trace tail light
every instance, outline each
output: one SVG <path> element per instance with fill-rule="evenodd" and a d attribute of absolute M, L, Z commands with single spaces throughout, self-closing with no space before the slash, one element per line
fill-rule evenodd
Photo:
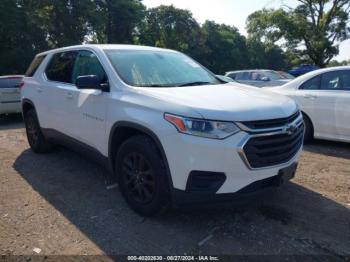
<path fill-rule="evenodd" d="M 24 80 L 23 79 L 19 82 L 18 87 L 21 88 L 24 86 Z"/>
<path fill-rule="evenodd" d="M 17 81 L 14 83 L 17 83 L 13 86 L 11 87 L 22 88 L 24 85 L 24 80 L 23 76 L 9 76 L 7 77 L 6 78 L 6 79 L 11 80 L 20 80 L 18 83 Z"/>

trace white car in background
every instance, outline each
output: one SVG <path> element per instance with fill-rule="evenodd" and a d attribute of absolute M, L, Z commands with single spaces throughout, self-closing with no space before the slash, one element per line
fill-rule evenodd
<path fill-rule="evenodd" d="M 0 115 L 14 113 L 21 113 L 21 104 L 20 87 L 23 76 L 19 75 L 12 75 L 10 76 L 0 76 Z"/>
<path fill-rule="evenodd" d="M 280 87 L 269 88 L 269 90 L 286 95 L 294 99 L 298 104 L 303 114 L 306 128 L 305 135 L 305 141 L 309 140 L 314 137 L 314 138 L 346 142 L 350 142 L 350 66 L 345 66 L 341 67 L 336 67 L 317 70 L 306 74 Z"/>

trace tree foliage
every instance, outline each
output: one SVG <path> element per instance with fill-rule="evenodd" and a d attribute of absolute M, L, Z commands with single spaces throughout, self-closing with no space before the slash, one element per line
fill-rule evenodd
<path fill-rule="evenodd" d="M 92 19 L 93 27 L 96 38 L 96 42 L 113 43 L 133 43 L 136 30 L 144 16 L 145 11 L 145 7 L 140 0 L 97 0 Z"/>
<path fill-rule="evenodd" d="M 222 74 L 227 71 L 242 68 L 248 67 L 247 58 L 248 54 L 245 39 L 245 37 L 240 34 L 236 28 L 226 25 L 222 24 L 218 24 L 212 21 L 206 21 L 203 25 L 202 29 L 204 36 L 204 44 L 206 48 L 204 51 L 200 60 L 205 65 L 212 69 L 214 71 Z"/>
<path fill-rule="evenodd" d="M 299 4 L 296 8 L 276 9 L 278 10 L 268 9 L 263 9 L 252 14 L 248 17 L 247 24 L 248 32 L 252 38 L 261 39 L 265 42 L 270 43 L 275 43 L 279 41 L 290 51 L 308 60 L 321 67 L 323 67 L 329 63 L 333 57 L 337 55 L 339 51 L 337 43 L 349 37 L 350 29 L 348 25 L 350 8 L 350 0 L 298 0 Z"/>
<path fill-rule="evenodd" d="M 0 75 L 7 74 L 23 74 L 35 54 L 50 49 L 65 46 L 86 43 L 125 43 L 155 46 L 173 49 L 186 53 L 216 73 L 222 74 L 227 71 L 239 69 L 259 68 L 276 69 L 287 69 L 291 66 L 301 63 L 305 58 L 321 66 L 326 65 L 338 51 L 335 43 L 347 37 L 348 30 L 347 23 L 349 19 L 349 0 L 298 0 L 301 4 L 295 9 L 261 10 L 251 15 L 248 20 L 249 37 L 242 36 L 235 27 L 208 21 L 201 25 L 197 22 L 190 11 L 176 8 L 172 6 L 161 6 L 147 10 L 140 0 L 0 0 Z"/>
<path fill-rule="evenodd" d="M 196 20 L 193 17 L 190 11 L 176 8 L 172 6 L 160 6 L 156 8 L 152 8 L 147 11 L 145 18 L 140 28 L 139 41 L 143 44 L 152 46 L 163 47 L 178 50 L 184 52 L 191 50 L 196 42 L 199 32 L 200 27 Z"/>
<path fill-rule="evenodd" d="M 284 63 L 283 50 L 275 46 L 267 46 L 262 43 L 258 43 L 262 46 L 258 56 L 254 56 L 254 59 L 249 59 L 254 52 L 253 47 L 249 48 L 245 37 L 240 34 L 238 30 L 234 27 L 222 24 L 218 24 L 212 21 L 206 21 L 201 27 L 197 22 L 189 11 L 176 8 L 173 6 L 161 6 L 148 10 L 139 31 L 138 43 L 148 45 L 161 47 L 178 50 L 185 53 L 194 58 L 214 72 L 222 74 L 227 71 L 251 67 L 259 63 L 267 68 L 271 65 L 280 69 L 284 68 Z"/>
<path fill-rule="evenodd" d="M 48 49 L 47 36 L 44 29 L 37 22 L 40 20 L 38 14 L 31 12 L 33 11 L 34 1 L 28 1 L 24 4 L 22 1 L 2 0 L 0 3 L 0 74 L 8 74 L 23 73 L 26 69 L 33 56 L 40 51 Z"/>
<path fill-rule="evenodd" d="M 328 65 L 329 67 L 342 66 L 350 66 L 350 59 L 348 60 L 340 61 L 332 60 Z"/>
<path fill-rule="evenodd" d="M 247 41 L 248 55 L 251 68 L 260 68 L 278 70 L 284 70 L 290 67 L 292 64 L 287 53 L 283 51 L 280 47 L 272 43 L 263 43 L 258 39 L 252 38 L 248 38 Z"/>

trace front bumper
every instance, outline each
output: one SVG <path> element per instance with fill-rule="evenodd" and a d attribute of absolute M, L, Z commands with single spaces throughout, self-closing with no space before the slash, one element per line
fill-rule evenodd
<path fill-rule="evenodd" d="M 256 181 L 246 186 L 238 191 L 234 193 L 217 194 L 214 192 L 208 192 L 192 191 L 192 192 L 174 189 L 172 192 L 172 196 L 173 202 L 175 206 L 180 205 L 192 204 L 205 203 L 213 203 L 231 201 L 248 201 L 269 190 L 280 186 L 284 184 L 291 179 L 294 178 L 298 164 L 294 163 L 289 166 L 280 170 L 277 175 L 271 177 Z"/>
<path fill-rule="evenodd" d="M 216 173 L 223 173 L 226 177 L 224 183 L 217 189 L 216 194 L 221 194 L 234 193 L 257 181 L 263 180 L 277 175 L 281 169 L 285 168 L 297 162 L 301 152 L 302 146 L 298 151 L 289 161 L 283 164 L 266 168 L 256 169 L 250 169 L 242 159 L 240 153 L 242 141 L 246 140 L 247 132 L 242 132 L 223 140 L 216 140 L 180 134 L 176 133 L 168 136 L 162 137 L 161 141 L 167 158 L 172 182 L 172 186 L 175 190 L 186 191 L 189 175 L 194 171 L 200 171 Z"/>

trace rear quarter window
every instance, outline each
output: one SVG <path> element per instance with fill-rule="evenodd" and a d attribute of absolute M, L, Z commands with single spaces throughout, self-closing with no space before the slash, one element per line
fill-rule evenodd
<path fill-rule="evenodd" d="M 321 76 L 317 76 L 303 83 L 299 88 L 301 90 L 316 90 L 320 89 L 321 81 Z"/>
<path fill-rule="evenodd" d="M 25 74 L 26 77 L 32 77 L 34 75 L 38 68 L 41 64 L 43 60 L 44 60 L 46 56 L 44 55 L 40 55 L 42 56 L 38 56 L 34 58 L 34 59 L 27 70 Z"/>

